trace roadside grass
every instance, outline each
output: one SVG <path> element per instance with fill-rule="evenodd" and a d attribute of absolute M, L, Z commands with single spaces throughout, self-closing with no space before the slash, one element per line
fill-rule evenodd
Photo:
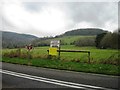
<path fill-rule="evenodd" d="M 19 49 L 3 49 L 2 52 L 2 60 L 0 61 L 5 62 L 17 64 L 28 65 L 39 67 L 51 68 L 64 70 L 68 70 L 82 72 L 103 74 L 112 75 L 120 75 L 119 69 L 120 59 L 120 52 L 118 50 L 112 49 L 98 49 L 95 47 L 77 47 L 73 45 L 64 45 L 60 47 L 62 48 L 60 49 L 75 50 L 89 50 L 91 55 L 90 56 L 91 63 L 89 65 L 88 60 L 88 54 L 86 53 L 81 53 L 65 52 L 61 52 L 61 56 L 59 61 L 57 58 L 57 57 L 50 58 L 49 59 L 47 50 L 49 49 L 48 45 L 47 47 L 38 47 L 32 48 L 34 49 L 30 51 L 30 59 L 28 59 L 28 53 L 27 49 L 23 48 Z"/>
<path fill-rule="evenodd" d="M 98 64 L 106 64 L 119 65 L 118 61 L 119 63 L 120 61 L 120 54 L 118 50 L 110 49 L 98 49 L 95 47 L 77 47 L 73 45 L 64 45 L 60 47 L 62 48 L 60 49 L 75 50 L 89 50 L 90 52 L 90 57 L 91 63 Z M 63 61 L 69 61 L 76 62 L 87 63 L 88 61 L 88 55 L 87 53 L 83 53 L 67 52 L 61 52 L 61 55 L 60 60 Z M 31 57 L 31 58 L 35 59 L 40 58 L 44 59 L 48 59 L 48 54 L 47 49 L 48 51 L 49 47 L 35 47 L 34 49 L 30 51 Z M 9 57 L 10 54 L 12 58 L 13 57 L 16 55 L 14 55 L 17 49 L 4 49 L 2 50 L 3 56 L 8 57 Z M 23 58 L 27 58 L 27 49 L 23 48 L 21 49 L 21 53 L 20 57 Z"/>
<path fill-rule="evenodd" d="M 70 61 L 56 60 L 58 59 L 54 60 L 46 59 L 41 59 L 37 58 L 28 60 L 29 59 L 15 58 L 3 57 L 2 60 L 2 62 L 12 63 L 16 64 L 29 65 L 39 67 L 50 68 L 64 70 L 68 70 L 81 72 L 94 73 L 102 74 L 111 75 L 120 75 L 119 71 L 118 70 L 119 66 L 107 64 L 93 64 L 83 63 L 79 63 Z"/>

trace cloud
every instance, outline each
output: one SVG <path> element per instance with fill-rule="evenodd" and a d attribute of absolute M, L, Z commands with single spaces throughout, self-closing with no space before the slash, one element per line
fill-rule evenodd
<path fill-rule="evenodd" d="M 118 20 L 117 15 L 118 17 L 118 7 L 116 2 L 23 2 L 19 0 L 3 0 L 2 10 L 4 11 L 2 12 L 3 20 L 2 18 L 3 24 L 3 29 L 9 31 L 13 31 L 22 33 L 26 33 L 33 34 L 39 36 L 51 36 L 63 33 L 64 32 L 70 30 L 74 28 L 86 28 L 91 27 L 100 28 L 112 31 L 116 29 L 118 24 L 117 22 Z"/>
<path fill-rule="evenodd" d="M 89 23 L 85 21 L 82 22 L 78 23 L 74 26 L 73 30 L 74 29 L 83 28 L 87 28 L 85 27 L 90 28 L 94 28 L 94 25 L 91 23 Z"/>
<path fill-rule="evenodd" d="M 93 24 L 97 27 L 105 27 L 105 23 L 111 20 L 113 22 L 109 24 L 111 24 L 111 27 L 113 23 L 116 24 L 117 24 L 118 16 L 118 10 L 117 3 L 109 2 L 111 3 L 106 2 L 108 3 L 104 2 L 83 2 L 79 3 L 73 2 L 75 3 L 68 3 L 68 6 L 66 11 L 69 13 L 67 14 L 71 16 L 69 16 L 73 21 L 75 23 L 80 23 L 85 21 L 86 22 Z"/>
<path fill-rule="evenodd" d="M 42 9 L 37 11 L 38 12 L 33 12 L 29 11 L 24 7 L 22 3 L 18 2 L 20 3 L 13 2 L 15 3 L 8 3 L 3 5 L 3 18 L 5 19 L 4 22 L 4 29 L 6 30 L 7 28 L 13 30 L 9 27 L 10 25 L 11 24 L 12 24 L 11 26 L 12 28 L 16 28 L 16 30 L 23 32 L 29 33 L 30 32 L 34 34 L 38 34 L 39 31 L 39 35 L 43 35 L 50 36 L 52 35 L 61 33 L 61 31 L 63 31 L 66 24 L 66 17 L 62 11 L 58 9 L 51 6 L 52 7 L 45 6 L 40 8 Z M 8 22 L 11 23 L 8 26 Z"/>

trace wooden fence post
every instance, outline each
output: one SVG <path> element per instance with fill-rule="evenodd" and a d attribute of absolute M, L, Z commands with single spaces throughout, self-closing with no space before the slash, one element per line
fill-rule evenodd
<path fill-rule="evenodd" d="M 58 58 L 59 60 L 60 58 L 60 48 L 59 46 Z"/>
<path fill-rule="evenodd" d="M 88 63 L 90 64 L 91 63 L 90 58 L 90 52 L 88 52 Z"/>

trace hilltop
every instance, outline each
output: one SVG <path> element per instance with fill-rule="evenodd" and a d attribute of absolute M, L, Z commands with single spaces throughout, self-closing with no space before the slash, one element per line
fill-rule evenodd
<path fill-rule="evenodd" d="M 104 29 L 94 28 L 87 28 L 83 29 L 76 29 L 68 31 L 61 35 L 58 36 L 79 36 L 77 35 L 87 36 L 96 35 L 107 32 L 108 31 L 102 30 Z"/>
<path fill-rule="evenodd" d="M 54 39 L 58 40 L 61 40 L 61 44 L 64 45 L 72 45 L 79 39 L 84 39 L 88 38 L 96 40 L 95 39 L 96 35 L 103 33 L 106 33 L 107 31 L 101 29 L 93 28 L 87 28 L 85 29 L 77 29 L 65 32 L 64 34 L 58 35 L 54 37 L 40 38 L 36 40 L 35 39 L 32 43 L 34 44 L 32 45 L 39 46 L 49 46 L 51 40 L 56 40 Z"/>

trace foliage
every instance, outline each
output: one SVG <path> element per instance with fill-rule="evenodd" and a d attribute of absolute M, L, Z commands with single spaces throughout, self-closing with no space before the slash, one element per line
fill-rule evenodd
<path fill-rule="evenodd" d="M 63 35 L 59 35 L 62 36 L 72 36 L 79 35 L 83 35 L 87 36 L 96 35 L 107 32 L 107 31 L 101 29 L 95 28 L 86 28 L 84 29 L 78 29 L 65 32 Z"/>
<path fill-rule="evenodd" d="M 37 37 L 32 35 L 26 34 L 20 34 L 11 32 L 1 31 L 2 33 L 2 47 L 5 48 L 16 48 L 23 47 L 27 44 L 31 43 L 32 40 L 37 39 Z"/>
<path fill-rule="evenodd" d="M 76 42 L 75 40 L 75 45 L 78 46 L 95 46 L 95 38 L 93 37 L 89 38 L 91 37 L 85 37 L 87 38 L 82 38 L 77 40 Z"/>
<path fill-rule="evenodd" d="M 19 49 L 14 49 L 9 52 L 6 52 L 2 55 L 5 57 L 16 58 L 14 57 L 24 58 L 28 58 L 28 51 L 26 51 L 22 52 L 21 49 L 22 48 L 17 48 Z"/>
<path fill-rule="evenodd" d="M 107 33 L 102 33 L 97 35 L 95 41 L 97 49 L 98 48 L 102 48 L 100 45 L 100 43 L 103 38 Z"/>
<path fill-rule="evenodd" d="M 109 48 L 116 49 L 120 48 L 118 46 L 118 40 L 120 37 L 120 35 L 117 33 L 107 33 L 103 38 L 100 43 L 100 46 L 104 48 Z"/>

